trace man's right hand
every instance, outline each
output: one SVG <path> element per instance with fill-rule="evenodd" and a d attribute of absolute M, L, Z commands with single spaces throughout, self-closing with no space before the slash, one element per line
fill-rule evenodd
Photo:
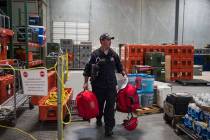
<path fill-rule="evenodd" d="M 84 90 L 88 90 L 88 83 L 84 83 L 83 88 Z"/>

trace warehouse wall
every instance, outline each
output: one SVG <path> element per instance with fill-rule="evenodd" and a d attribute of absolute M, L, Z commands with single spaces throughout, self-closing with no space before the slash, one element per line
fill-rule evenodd
<path fill-rule="evenodd" d="M 113 46 L 118 46 L 119 43 L 174 43 L 175 4 L 175 0 L 106 0 L 50 0 L 51 6 L 52 21 L 75 21 L 86 22 L 90 21 L 90 39 L 93 43 L 95 47 L 99 45 L 98 38 L 99 35 L 104 32 L 108 32 L 114 35 L 116 38 L 113 43 Z M 180 0 L 180 4 L 179 33 L 179 43 L 194 44 L 198 48 L 202 47 L 210 42 L 210 27 L 210 10 L 209 12 L 210 4 L 210 0 Z M 183 11 L 184 13 L 184 23 L 183 20 Z"/>
<path fill-rule="evenodd" d="M 126 42 L 131 43 L 135 43 L 139 42 L 139 28 L 140 30 L 139 21 L 139 13 L 138 15 L 139 7 L 139 0 L 83 0 L 50 0 L 51 4 L 52 21 L 73 21 L 86 22 L 90 21 L 90 39 L 95 47 L 98 47 L 99 43 L 98 39 L 100 34 L 107 32 L 115 36 L 116 39 L 113 42 L 113 46 L 118 46 L 119 43 Z"/>
<path fill-rule="evenodd" d="M 140 11 L 141 27 L 141 43 L 170 43 L 174 42 L 174 38 L 175 8 L 175 0 L 140 0 L 142 4 L 141 7 L 142 15 Z M 208 0 L 180 0 L 179 23 L 179 43 L 194 44 L 196 48 L 200 48 L 205 46 L 205 45 L 210 43 L 210 1 Z M 184 23 L 183 20 L 183 14 L 184 16 Z"/>
<path fill-rule="evenodd" d="M 201 48 L 205 46 L 207 45 L 205 44 L 210 44 L 210 2 L 209 0 L 186 0 L 185 3 L 185 9 L 183 35 L 183 42 L 186 43 L 194 43 L 197 48 Z M 184 2 L 182 0 L 181 7 L 183 7 L 184 6 Z M 183 23 L 182 20 L 181 18 L 181 23 Z M 183 11 L 179 11 L 182 13 L 183 13 Z M 180 40 L 180 42 L 182 42 L 181 38 Z M 180 36 L 181 37 L 181 33 Z"/>
<path fill-rule="evenodd" d="M 142 38 L 141 39 L 141 43 L 162 43 L 164 42 L 169 43 L 173 42 L 174 38 L 174 32 L 175 6 L 175 0 L 140 0 L 141 2 L 141 9 L 140 13 L 141 26 L 140 30 Z"/>

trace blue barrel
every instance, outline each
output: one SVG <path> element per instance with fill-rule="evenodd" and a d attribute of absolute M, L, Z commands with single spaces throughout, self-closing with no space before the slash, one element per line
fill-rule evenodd
<path fill-rule="evenodd" d="M 154 91 L 154 76 L 150 75 L 145 75 L 147 76 L 143 76 L 142 79 L 142 83 L 141 88 L 142 92 L 147 93 L 153 93 Z"/>
<path fill-rule="evenodd" d="M 140 102 L 142 107 L 146 107 L 154 105 L 153 104 L 153 102 L 154 94 L 144 94 L 140 95 L 141 97 L 141 102 Z"/>
<path fill-rule="evenodd" d="M 136 74 L 129 74 L 127 75 L 128 77 L 128 83 L 133 85 L 134 87 L 135 85 Z"/>

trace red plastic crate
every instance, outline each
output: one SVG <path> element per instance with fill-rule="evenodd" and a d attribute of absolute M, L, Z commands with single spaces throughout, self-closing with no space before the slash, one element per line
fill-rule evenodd
<path fill-rule="evenodd" d="M 180 69 L 181 73 L 181 75 L 180 79 L 183 80 L 192 80 L 193 78 L 193 68 L 189 68 L 187 69 Z"/>
<path fill-rule="evenodd" d="M 129 44 L 131 45 L 126 45 L 121 48 L 121 59 L 127 59 L 131 57 L 143 57 L 143 48 L 141 48 L 137 45 L 135 45 Z"/>
<path fill-rule="evenodd" d="M 179 57 L 192 58 L 193 58 L 194 54 L 194 47 L 190 45 L 183 45 L 178 47 L 180 47 L 180 54 L 181 56 Z"/>
<path fill-rule="evenodd" d="M 14 59 L 6 59 L 4 60 L 0 60 L 0 64 L 5 64 L 14 65 L 15 63 Z"/>
<path fill-rule="evenodd" d="M 48 90 L 49 92 L 52 88 L 57 86 L 57 76 L 55 71 L 49 71 L 48 74 Z"/>
<path fill-rule="evenodd" d="M 57 105 L 46 105 L 45 102 L 49 97 L 50 96 L 45 96 L 47 97 L 43 97 L 39 102 L 39 120 L 42 121 L 56 121 L 57 119 Z M 66 99 L 63 103 L 63 117 L 65 117 L 67 113 L 66 105 L 69 106 L 70 104 L 70 100 L 71 100 L 73 96 L 73 92 L 71 88 L 66 88 L 65 91 L 66 89 L 68 93 Z"/>
<path fill-rule="evenodd" d="M 45 96 L 31 96 L 31 101 L 29 102 L 33 105 L 38 105 L 39 101 Z"/>
<path fill-rule="evenodd" d="M 9 74 L 8 75 L 2 76 L 0 76 L 0 88 L 1 86 L 0 95 L 0 104 L 1 104 L 14 94 L 13 91 L 14 93 L 14 76 Z"/>
<path fill-rule="evenodd" d="M 177 69 L 181 68 L 181 59 L 178 57 L 171 57 L 171 69 Z"/>
<path fill-rule="evenodd" d="M 131 57 L 127 60 L 124 60 L 124 66 L 125 68 L 132 69 L 133 66 L 136 65 L 143 65 L 143 57 Z"/>
<path fill-rule="evenodd" d="M 35 105 L 39 105 L 40 100 L 44 97 L 47 97 L 45 96 L 31 96 L 31 104 Z M 51 90 L 52 93 L 52 91 L 56 91 L 58 89 L 55 87 L 53 87 L 49 90 L 48 88 L 48 96 Z"/>
<path fill-rule="evenodd" d="M 171 69 L 171 81 L 174 81 L 180 79 L 181 74 L 181 70 L 178 68 L 176 69 Z"/>
<path fill-rule="evenodd" d="M 3 50 L 1 50 L 0 55 L 0 60 L 4 60 L 7 59 L 7 50 L 5 46 L 0 48 Z"/>
<path fill-rule="evenodd" d="M 180 68 L 188 69 L 189 68 L 193 69 L 194 61 L 193 59 L 189 58 L 184 58 L 180 59 L 181 63 L 179 64 L 181 64 Z"/>
<path fill-rule="evenodd" d="M 165 55 L 171 55 L 173 57 L 179 57 L 180 53 L 180 51 L 181 51 L 179 47 L 175 45 L 165 45 L 166 49 L 165 47 Z"/>

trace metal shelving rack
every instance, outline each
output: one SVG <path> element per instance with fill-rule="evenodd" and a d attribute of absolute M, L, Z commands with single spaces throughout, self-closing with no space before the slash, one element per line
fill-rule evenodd
<path fill-rule="evenodd" d="M 33 43 L 29 41 L 28 32 L 28 26 L 29 28 L 28 19 L 28 3 L 31 2 L 37 2 L 38 6 L 38 14 L 41 18 L 42 16 L 42 12 L 41 7 L 40 5 L 44 2 L 41 0 L 16 0 L 13 2 L 24 2 L 24 16 L 25 22 L 24 24 L 26 33 L 25 38 L 26 41 L 24 42 L 15 42 L 11 45 L 13 46 L 22 46 L 26 47 L 24 48 L 26 52 L 26 56 L 25 67 L 28 68 L 39 66 L 42 66 L 43 64 L 44 50 L 44 46 L 47 44 L 45 43 L 44 45 L 40 45 L 37 43 Z M 40 53 L 39 58 L 41 59 L 34 60 L 29 62 L 28 58 L 30 50 L 30 48 L 36 48 L 37 52 Z M 21 22 L 21 11 L 19 8 L 18 12 L 19 20 L 19 26 Z M 14 47 L 12 49 L 13 55 L 14 57 Z"/>
<path fill-rule="evenodd" d="M 30 105 L 29 96 L 25 95 L 22 90 L 21 87 L 21 82 L 19 78 L 18 78 L 21 75 L 16 71 L 15 71 L 13 66 L 6 64 L 6 65 L 1 63 L 5 60 L 1 60 L 0 63 L 0 69 L 5 67 L 10 68 L 12 69 L 14 77 L 14 91 L 13 96 L 12 96 L 3 102 L 0 106 L 0 120 L 4 120 L 9 121 L 9 125 L 14 126 L 16 123 L 16 114 L 17 110 L 21 107 L 25 107 L 24 105 L 28 100 L 29 102 L 29 107 L 33 107 L 31 106 Z M 36 48 L 40 48 L 40 52 L 43 53 L 43 50 L 44 46 L 40 46 L 39 44 L 29 42 L 28 39 L 28 34 L 26 31 L 26 42 L 22 43 L 16 42 L 14 42 L 14 39 L 11 39 L 9 43 L 9 48 L 10 58 L 14 58 L 14 46 L 25 46 L 26 54 L 26 64 L 25 66 L 26 68 L 33 67 L 43 64 L 43 62 L 44 61 L 40 60 L 29 62 L 28 60 L 28 56 L 29 48 L 31 47 Z M 24 2 L 24 10 L 25 26 L 27 29 L 28 25 L 28 2 L 30 2 L 37 1 L 42 2 L 42 0 L 17 0 L 11 1 L 13 0 L 7 0 L 6 3 L 6 14 L 12 19 L 12 2 Z M 13 34 L 14 28 L 12 29 L 13 30 L 0 28 L 0 34 L 3 34 L 3 36 L 12 36 Z M 21 64 L 19 63 L 14 66 L 16 67 L 23 68 Z M 12 20 L 11 20 L 10 25 L 10 27 L 15 27 L 13 26 L 12 25 Z M 17 89 L 15 85 L 20 85 L 17 87 Z M 16 79 L 17 77 L 18 79 L 16 82 Z"/>

